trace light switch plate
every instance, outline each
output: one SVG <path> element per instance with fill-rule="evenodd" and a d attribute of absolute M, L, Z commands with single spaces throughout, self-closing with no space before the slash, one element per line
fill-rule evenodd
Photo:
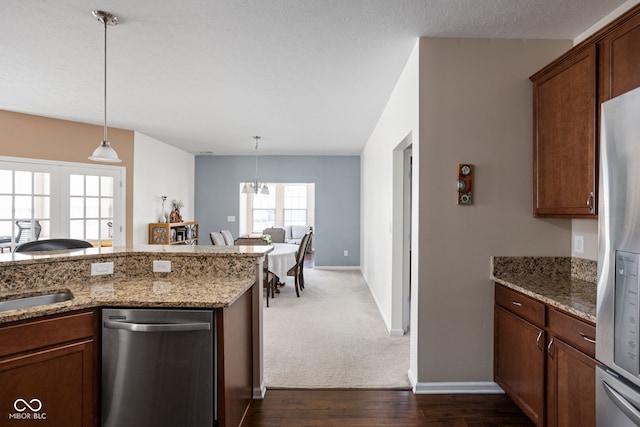
<path fill-rule="evenodd" d="M 235 216 L 227 216 L 227 221 L 230 222 L 235 222 L 236 219 Z"/>
<path fill-rule="evenodd" d="M 584 236 L 580 235 L 575 235 L 574 240 L 574 252 L 577 253 L 584 253 Z"/>
<path fill-rule="evenodd" d="M 92 276 L 113 274 L 114 272 L 114 263 L 112 262 L 104 262 L 102 263 L 92 263 L 91 266 L 91 274 Z"/>
<path fill-rule="evenodd" d="M 171 272 L 171 261 L 161 260 L 154 260 L 153 263 L 153 272 L 162 272 L 166 273 Z"/>

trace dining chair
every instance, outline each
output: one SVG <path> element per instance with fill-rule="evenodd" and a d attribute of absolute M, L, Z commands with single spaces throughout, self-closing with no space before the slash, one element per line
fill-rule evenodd
<path fill-rule="evenodd" d="M 308 232 L 303 236 L 297 251 L 296 256 L 296 264 L 287 271 L 287 276 L 294 276 L 294 283 L 297 296 L 299 297 L 299 290 L 304 289 L 304 276 L 303 274 L 304 260 L 306 249 L 312 232 Z"/>
<path fill-rule="evenodd" d="M 228 230 L 221 230 L 220 232 L 222 235 L 225 241 L 226 245 L 231 246 L 235 245 L 234 244 L 234 241 L 232 233 Z"/>
<path fill-rule="evenodd" d="M 266 288 L 266 304 L 269 308 L 269 295 L 271 292 L 271 298 L 275 298 L 276 287 L 280 278 L 268 269 L 268 254 L 263 263 L 263 287 Z M 239 238 L 234 241 L 234 245 L 238 246 L 242 246 L 246 245 L 251 246 L 255 246 L 268 245 L 267 240 L 260 238 L 250 238 L 242 237 L 244 238 Z"/>
<path fill-rule="evenodd" d="M 220 232 L 210 232 L 210 238 L 213 245 L 221 246 L 225 246 L 227 245 L 225 240 L 223 236 Z"/>
<path fill-rule="evenodd" d="M 266 235 L 270 235 L 272 243 L 284 243 L 285 241 L 285 229 L 281 228 L 276 228 L 270 227 L 272 228 L 267 228 L 263 230 L 263 234 Z"/>

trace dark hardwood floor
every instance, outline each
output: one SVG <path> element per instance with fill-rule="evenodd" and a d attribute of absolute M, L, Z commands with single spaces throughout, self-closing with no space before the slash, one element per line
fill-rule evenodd
<path fill-rule="evenodd" d="M 414 395 L 411 391 L 401 390 L 287 390 L 269 389 L 264 400 L 256 400 L 252 402 L 244 421 L 241 427 L 360 426 L 402 426 L 501 427 L 533 427 L 532 423 L 506 395 Z"/>

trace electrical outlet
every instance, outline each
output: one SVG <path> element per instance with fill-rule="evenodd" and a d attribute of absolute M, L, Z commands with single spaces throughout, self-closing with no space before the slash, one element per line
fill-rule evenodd
<path fill-rule="evenodd" d="M 235 216 L 227 216 L 227 221 L 230 222 L 235 222 L 236 219 Z"/>
<path fill-rule="evenodd" d="M 114 263 L 112 262 L 104 262 L 102 263 L 92 263 L 91 266 L 91 274 L 92 276 L 113 274 L 114 272 Z"/>
<path fill-rule="evenodd" d="M 344 255 L 346 258 L 349 254 L 349 251 L 348 250 L 344 250 Z"/>
<path fill-rule="evenodd" d="M 577 253 L 584 253 L 584 236 L 580 235 L 575 235 L 574 240 L 574 252 Z"/>
<path fill-rule="evenodd" d="M 153 263 L 153 272 L 160 272 L 167 273 L 171 272 L 171 261 L 161 260 L 154 260 Z"/>

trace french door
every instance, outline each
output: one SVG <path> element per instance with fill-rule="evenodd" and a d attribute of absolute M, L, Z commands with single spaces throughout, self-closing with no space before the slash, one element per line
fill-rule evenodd
<path fill-rule="evenodd" d="M 125 240 L 124 216 L 125 208 L 123 189 L 126 170 L 122 167 L 58 162 L 0 157 L 0 247 L 10 247 L 12 251 L 16 245 L 25 241 L 52 238 L 72 238 L 90 241 L 95 246 L 123 245 Z"/>

